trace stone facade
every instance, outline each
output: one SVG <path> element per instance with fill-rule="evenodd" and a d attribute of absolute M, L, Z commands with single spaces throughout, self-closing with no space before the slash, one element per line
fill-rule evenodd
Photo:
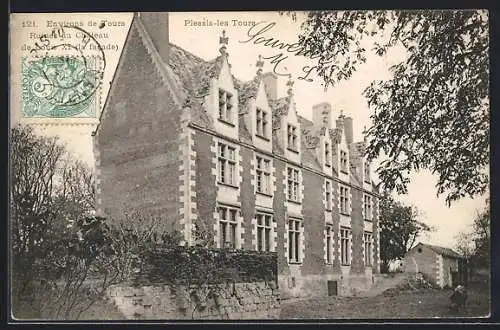
<path fill-rule="evenodd" d="M 331 294 L 349 295 L 369 288 L 379 270 L 378 191 L 365 170 L 369 165 L 363 155 L 364 142 L 353 142 L 353 121 L 326 102 L 312 108 L 313 121 L 300 117 L 295 107 L 291 80 L 287 96 L 278 98 L 275 75 L 258 72 L 254 80 L 244 83 L 233 77 L 223 43 L 220 57 L 207 62 L 170 43 L 168 65 L 148 37 L 149 17 L 135 17 L 111 89 L 101 122 L 95 133 L 95 144 L 99 173 L 98 199 L 104 216 L 120 218 L 124 210 L 136 210 L 164 218 L 165 229 L 180 231 L 186 245 L 196 244 L 200 234 L 219 248 L 224 230 L 227 243 L 242 249 L 276 251 L 278 256 L 279 287 L 283 297 L 316 296 Z M 342 244 L 341 227 L 349 229 L 347 246 Z M 371 196 L 369 210 L 365 212 L 365 196 Z M 348 259 L 342 265 L 341 254 L 347 248 Z M 225 226 L 229 216 L 230 212 L 235 227 Z M 331 191 L 327 198 L 325 181 L 331 182 Z M 131 86 L 138 86 L 140 93 L 131 93 Z M 348 190 L 347 196 L 341 196 L 341 186 Z M 326 239 L 327 227 L 331 229 L 331 236 Z M 331 260 L 326 259 L 327 251 L 331 251 Z M 221 118 L 223 111 L 228 117 Z"/>
<path fill-rule="evenodd" d="M 403 261 L 404 271 L 408 273 L 421 273 L 432 283 L 439 287 L 452 287 L 457 284 L 452 281 L 463 281 L 467 279 L 461 277 L 464 274 L 459 274 L 459 263 L 463 262 L 464 258 L 457 254 L 457 253 L 450 249 L 437 246 L 419 243 L 407 252 Z M 452 274 L 456 273 L 457 278 L 455 280 Z"/>

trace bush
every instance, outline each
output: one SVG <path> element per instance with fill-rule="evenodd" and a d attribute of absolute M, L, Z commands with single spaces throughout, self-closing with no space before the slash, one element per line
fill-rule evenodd
<path fill-rule="evenodd" d="M 143 266 L 137 280 L 144 280 L 152 282 L 167 282 L 181 284 L 220 284 L 228 281 L 235 282 L 245 282 L 264 281 L 269 282 L 277 280 L 277 253 L 269 253 L 252 251 L 225 249 L 211 249 L 204 247 L 192 247 L 176 246 L 166 248 L 158 247 L 151 251 L 145 251 L 142 258 Z"/>

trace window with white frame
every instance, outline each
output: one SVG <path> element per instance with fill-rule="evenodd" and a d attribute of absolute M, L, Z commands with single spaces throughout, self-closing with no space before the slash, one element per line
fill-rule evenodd
<path fill-rule="evenodd" d="M 297 141 L 298 143 L 297 127 L 294 126 L 290 124 L 288 124 L 287 127 L 287 147 L 292 150 L 296 151 L 298 150 L 298 146 Z"/>
<path fill-rule="evenodd" d="M 238 229 L 238 215 L 239 209 L 227 206 L 218 206 L 219 220 L 219 230 L 220 248 L 236 248 L 238 245 L 238 235 L 237 237 Z"/>
<path fill-rule="evenodd" d="M 256 158 L 256 182 L 257 186 L 256 189 L 258 193 L 261 193 L 271 195 L 272 192 L 271 187 L 271 160 L 257 155 Z"/>
<path fill-rule="evenodd" d="M 269 138 L 268 129 L 268 120 L 269 122 L 268 114 L 267 112 L 257 107 L 256 112 L 256 135 L 263 138 L 267 139 Z"/>
<path fill-rule="evenodd" d="M 255 217 L 256 217 L 257 235 L 256 234 L 257 240 L 257 245 L 256 247 L 257 251 L 264 251 L 268 252 L 271 251 L 272 241 L 272 215 L 264 213 L 257 213 Z"/>
<path fill-rule="evenodd" d="M 372 264 L 372 245 L 373 237 L 372 233 L 365 232 L 364 235 L 364 256 L 365 260 L 364 261 L 366 266 L 371 266 Z"/>
<path fill-rule="evenodd" d="M 287 196 L 288 200 L 298 202 L 300 201 L 299 196 L 300 179 L 299 178 L 299 170 L 295 168 L 289 167 L 288 166 L 287 173 Z"/>
<path fill-rule="evenodd" d="M 300 238 L 301 234 L 300 232 L 301 222 L 299 219 L 295 219 L 291 218 L 288 222 L 289 227 L 288 228 L 288 256 L 289 262 L 300 262 Z"/>
<path fill-rule="evenodd" d="M 233 95 L 230 93 L 222 89 L 219 89 L 219 119 L 225 122 L 233 124 L 233 110 L 232 112 L 233 103 L 232 105 L 233 99 Z"/>
<path fill-rule="evenodd" d="M 370 183 L 370 166 L 368 162 L 366 161 L 364 165 L 364 180 L 366 183 Z"/>
<path fill-rule="evenodd" d="M 340 213 L 343 214 L 347 215 L 350 213 L 349 206 L 349 188 L 345 186 L 341 185 L 339 186 L 340 192 Z"/>
<path fill-rule="evenodd" d="M 331 167 L 331 147 L 329 142 L 327 141 L 324 146 L 325 150 L 324 152 L 325 162 L 325 166 L 329 167 L 330 165 Z"/>
<path fill-rule="evenodd" d="M 325 233 L 326 237 L 325 242 L 326 240 L 326 260 L 325 260 L 327 264 L 331 264 L 333 259 L 333 226 L 329 225 L 327 225 L 325 229 Z"/>
<path fill-rule="evenodd" d="M 218 182 L 234 186 L 236 185 L 236 149 L 230 145 L 218 142 Z"/>
<path fill-rule="evenodd" d="M 340 248 L 341 256 L 341 261 L 342 265 L 349 265 L 350 263 L 350 229 L 348 228 L 341 228 L 340 231 L 340 236 L 341 250 Z"/>
<path fill-rule="evenodd" d="M 365 194 L 364 197 L 364 216 L 365 220 L 371 220 L 372 218 L 372 197 L 369 195 Z"/>
<path fill-rule="evenodd" d="M 325 207 L 327 211 L 331 211 L 332 209 L 332 183 L 330 180 L 326 179 L 325 182 Z"/>
<path fill-rule="evenodd" d="M 348 171 L 348 159 L 347 152 L 343 150 L 340 150 L 340 170 L 343 172 L 347 173 Z"/>

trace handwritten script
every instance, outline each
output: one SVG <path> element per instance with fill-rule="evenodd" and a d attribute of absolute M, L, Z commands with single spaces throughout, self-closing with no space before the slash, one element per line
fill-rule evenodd
<path fill-rule="evenodd" d="M 278 54 L 261 58 L 269 60 L 273 67 L 273 72 L 278 75 L 283 76 L 289 76 L 290 74 L 286 69 L 285 62 L 289 57 L 290 55 L 297 56 L 302 56 L 313 60 L 317 60 L 319 65 L 323 67 L 335 65 L 333 56 L 326 57 L 322 57 L 320 52 L 308 49 L 303 45 L 298 42 L 290 43 L 276 38 L 269 35 L 274 27 L 276 26 L 276 22 L 267 22 L 263 21 L 255 24 L 248 29 L 247 33 L 248 39 L 246 40 L 238 41 L 241 43 L 252 43 L 256 45 L 261 45 L 275 49 L 278 49 Z M 311 74 L 318 71 L 319 67 L 318 65 L 306 65 L 302 67 L 302 71 L 297 79 L 312 82 Z M 321 83 L 326 87 L 333 82 L 327 79 L 325 84 Z"/>

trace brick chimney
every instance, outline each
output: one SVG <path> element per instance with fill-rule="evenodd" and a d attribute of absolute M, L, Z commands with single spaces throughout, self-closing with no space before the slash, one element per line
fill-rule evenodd
<path fill-rule="evenodd" d="M 168 63 L 169 53 L 169 29 L 168 12 L 140 12 L 135 15 L 141 20 L 160 55 L 164 63 Z"/>
<path fill-rule="evenodd" d="M 346 140 L 347 144 L 351 144 L 353 141 L 353 119 L 350 117 L 345 117 L 344 120 L 344 127 L 346 138 Z"/>
<path fill-rule="evenodd" d="M 269 72 L 262 74 L 262 81 L 263 81 L 266 93 L 269 100 L 276 100 L 277 98 L 277 77 L 274 73 L 270 72 Z"/>
<path fill-rule="evenodd" d="M 312 117 L 314 126 L 317 128 L 325 127 L 327 128 L 331 128 L 332 108 L 331 104 L 327 102 L 322 102 L 324 103 L 317 104 L 313 106 L 313 113 Z"/>

